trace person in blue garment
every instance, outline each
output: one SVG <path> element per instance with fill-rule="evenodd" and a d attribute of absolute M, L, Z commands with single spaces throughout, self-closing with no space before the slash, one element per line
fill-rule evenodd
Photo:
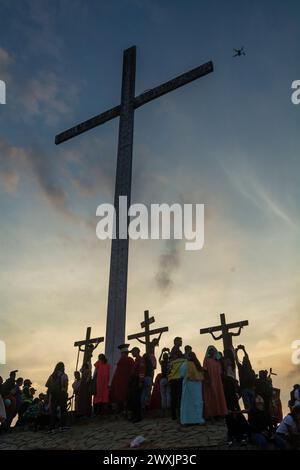
<path fill-rule="evenodd" d="M 188 352 L 187 359 L 180 367 L 180 375 L 183 379 L 182 388 L 182 392 L 180 412 L 180 421 L 182 425 L 197 424 L 204 424 L 203 411 L 202 385 L 203 375 L 203 369 L 194 352 Z"/>

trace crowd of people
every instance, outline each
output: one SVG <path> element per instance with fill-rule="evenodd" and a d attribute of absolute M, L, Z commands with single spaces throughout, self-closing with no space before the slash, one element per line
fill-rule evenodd
<path fill-rule="evenodd" d="M 300 385 L 295 385 L 291 393 L 289 404 L 290 413 L 283 418 L 279 389 L 273 387 L 271 373 L 262 369 L 257 375 L 252 367 L 247 351 L 243 345 L 220 352 L 213 346 L 208 347 L 202 365 L 190 345 L 186 345 L 183 350 L 181 337 L 176 337 L 172 348 L 163 348 L 157 361 L 155 354 L 155 350 L 159 343 L 158 339 L 152 341 L 148 353 L 142 354 L 138 347 L 133 347 L 130 351 L 128 343 L 119 346 L 120 358 L 114 372 L 104 354 L 100 354 L 92 367 L 91 358 L 83 364 L 81 370 L 74 373 L 71 396 L 69 398 L 69 380 L 62 362 L 58 363 L 45 384 L 47 391 L 37 396 L 30 379 L 17 378 L 17 371 L 12 371 L 5 383 L 0 377 L 0 431 L 8 431 L 13 426 L 32 426 L 35 430 L 46 428 L 48 432 L 67 431 L 71 416 L 75 419 L 87 419 L 108 413 L 118 413 L 135 423 L 141 421 L 150 410 L 160 410 L 161 414 L 179 420 L 182 425 L 201 425 L 218 420 L 225 420 L 228 431 L 228 446 L 236 442 L 241 445 L 251 442 L 263 449 L 274 447 L 281 449 L 300 448 Z"/>

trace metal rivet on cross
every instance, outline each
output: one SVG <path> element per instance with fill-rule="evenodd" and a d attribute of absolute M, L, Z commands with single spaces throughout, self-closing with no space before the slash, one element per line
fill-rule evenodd
<path fill-rule="evenodd" d="M 125 335 L 127 287 L 129 237 L 122 239 L 118 239 L 119 228 L 118 224 L 119 218 L 119 196 L 126 196 L 129 209 L 131 198 L 132 156 L 134 121 L 134 113 L 137 108 L 159 97 L 210 73 L 213 71 L 213 65 L 211 61 L 197 67 L 135 97 L 136 49 L 135 45 L 123 52 L 123 67 L 121 101 L 120 105 L 110 109 L 57 135 L 55 139 L 55 144 L 60 144 L 119 116 L 119 134 L 115 191 L 114 201 L 116 220 L 116 238 L 112 239 L 111 252 L 109 286 L 106 331 L 106 356 L 114 368 L 119 358 L 118 345 L 124 343 Z"/>

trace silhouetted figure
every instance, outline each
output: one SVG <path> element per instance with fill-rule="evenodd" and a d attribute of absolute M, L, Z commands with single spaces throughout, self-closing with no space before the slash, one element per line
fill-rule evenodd
<path fill-rule="evenodd" d="M 21 403 L 18 410 L 18 420 L 15 426 L 19 426 L 24 424 L 23 421 L 23 416 L 26 411 L 33 401 L 32 387 L 32 383 L 30 379 L 25 379 L 23 383 L 23 387 L 21 397 Z"/>
<path fill-rule="evenodd" d="M 204 376 L 202 367 L 196 355 L 192 351 L 188 353 L 186 360 L 182 364 L 180 368 L 180 374 L 183 380 L 180 413 L 180 420 L 181 424 L 204 424 L 205 422 L 203 415 L 203 406 L 202 383 Z"/>
<path fill-rule="evenodd" d="M 280 389 L 276 388 L 273 387 L 272 392 L 272 397 L 270 411 L 273 427 L 274 430 L 276 430 L 277 426 L 282 421 L 283 417 L 282 403 L 280 397 Z"/>
<path fill-rule="evenodd" d="M 110 364 L 108 364 L 106 356 L 103 354 L 98 355 L 98 361 L 94 364 L 95 368 L 94 378 L 96 378 L 96 393 L 93 400 L 94 406 L 94 414 L 99 415 L 101 411 L 103 405 L 109 404 L 109 392 L 110 372 L 111 368 Z"/>
<path fill-rule="evenodd" d="M 138 347 L 134 347 L 131 352 L 132 356 L 135 358 L 134 365 L 132 373 L 130 380 L 129 389 L 129 407 L 132 413 L 131 420 L 135 423 L 141 421 L 142 417 L 141 412 L 141 397 L 144 383 L 145 373 L 145 362 L 144 358 L 140 356 L 140 351 Z"/>
<path fill-rule="evenodd" d="M 171 394 L 171 403 L 172 419 L 175 420 L 177 416 L 180 409 L 181 396 L 182 392 L 182 378 L 180 374 L 180 368 L 185 360 L 184 356 L 181 350 L 182 342 L 182 338 L 177 336 L 174 340 L 174 345 L 170 353 L 170 369 L 168 374 L 168 378 L 170 386 Z"/>
<path fill-rule="evenodd" d="M 2 392 L 3 396 L 5 396 L 9 394 L 14 387 L 16 382 L 16 373 L 19 371 L 15 370 L 13 371 L 11 371 L 8 379 L 3 383 L 2 388 Z"/>
<path fill-rule="evenodd" d="M 190 353 L 192 353 L 192 347 L 190 345 L 186 345 L 184 348 L 184 355 L 187 360 L 188 358 Z"/>
<path fill-rule="evenodd" d="M 225 398 L 224 389 L 222 381 L 222 367 L 219 358 L 219 354 L 215 347 L 211 345 L 207 350 L 204 361 L 203 366 L 205 372 L 204 389 L 204 402 L 205 418 L 212 419 L 219 417 L 224 417 L 227 415 L 228 411 Z"/>
<path fill-rule="evenodd" d="M 53 372 L 48 379 L 45 385 L 48 389 L 50 404 L 50 431 L 54 431 L 57 423 L 60 429 L 61 430 L 66 430 L 67 409 L 68 391 L 68 377 L 65 372 L 65 367 L 63 362 L 59 362 L 56 366 Z"/>
<path fill-rule="evenodd" d="M 129 344 L 122 344 L 117 347 L 121 351 L 121 356 L 119 360 L 111 383 L 110 394 L 110 402 L 117 404 L 118 410 L 119 412 L 127 409 L 128 396 L 129 390 L 129 382 L 132 375 L 133 370 L 134 366 L 134 361 L 129 355 Z"/>
<path fill-rule="evenodd" d="M 294 406 L 300 405 L 300 386 L 299 384 L 295 384 L 293 387 L 293 389 L 290 394 L 290 401 L 293 407 Z"/>
<path fill-rule="evenodd" d="M 270 408 L 272 396 L 272 382 L 268 376 L 268 371 L 266 370 L 261 370 L 260 372 L 259 370 L 259 375 L 258 379 L 256 379 L 255 387 L 255 391 L 256 395 L 260 395 L 263 398 L 265 406 L 265 410 L 270 413 Z"/>
<path fill-rule="evenodd" d="M 292 408 L 290 413 L 285 417 L 277 429 L 275 434 L 274 441 L 277 447 L 284 450 L 289 449 L 300 449 L 300 407 L 299 405 Z"/>
<path fill-rule="evenodd" d="M 79 371 L 75 371 L 74 374 L 74 379 L 75 379 L 72 385 L 73 392 L 74 396 L 74 407 L 75 415 L 79 414 L 78 413 L 78 409 L 79 393 L 81 379 L 81 375 Z"/>
<path fill-rule="evenodd" d="M 249 411 L 253 407 L 255 399 L 255 384 L 256 378 L 255 373 L 253 369 L 248 355 L 244 346 L 239 344 L 235 351 L 235 357 L 238 369 L 240 385 L 241 393 L 245 410 Z M 238 353 L 239 351 L 243 351 L 244 355 L 242 362 L 239 360 Z"/>
<path fill-rule="evenodd" d="M 91 390 L 92 383 L 92 379 L 90 366 L 89 362 L 82 365 L 81 374 L 81 380 L 79 389 L 78 406 L 78 417 L 90 417 L 92 410 L 92 388 Z"/>
<path fill-rule="evenodd" d="M 164 410 L 171 408 L 171 396 L 170 385 L 168 379 L 168 374 L 170 366 L 169 353 L 169 348 L 163 348 L 160 356 L 159 361 L 161 367 L 160 382 L 161 405 L 161 408 Z"/>
<path fill-rule="evenodd" d="M 223 383 L 225 396 L 227 407 L 229 411 L 240 411 L 239 401 L 240 393 L 240 389 L 237 379 L 236 381 L 235 360 L 234 352 L 230 349 L 224 351 L 223 368 L 224 369 L 223 376 Z"/>
<path fill-rule="evenodd" d="M 144 410 L 149 408 L 150 403 L 152 386 L 153 382 L 154 370 L 152 359 L 150 355 L 151 354 L 144 353 L 143 357 L 145 364 L 145 377 L 144 377 L 142 393 L 141 398 L 142 409 Z"/>
<path fill-rule="evenodd" d="M 269 442 L 272 435 L 272 423 L 270 415 L 268 411 L 265 407 L 264 401 L 262 397 L 258 395 L 255 400 L 255 402 L 250 411 L 248 417 L 248 421 L 250 426 L 251 434 L 251 439 L 253 443 L 257 445 L 262 449 L 266 450 L 269 446 Z"/>

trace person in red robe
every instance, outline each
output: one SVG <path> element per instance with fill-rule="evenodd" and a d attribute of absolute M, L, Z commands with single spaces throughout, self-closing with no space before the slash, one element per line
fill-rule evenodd
<path fill-rule="evenodd" d="M 120 412 L 127 409 L 128 394 L 129 386 L 129 381 L 131 376 L 133 372 L 134 364 L 133 358 L 129 357 L 129 344 L 123 344 L 118 347 L 121 353 L 121 357 L 118 362 L 111 384 L 110 393 L 110 402 L 116 404 L 117 404 L 118 410 Z"/>
<path fill-rule="evenodd" d="M 225 417 L 228 413 L 222 380 L 222 367 L 220 361 L 216 359 L 218 352 L 214 346 L 209 346 L 207 350 L 203 365 L 205 373 L 204 388 L 204 401 L 205 419 L 215 419 L 213 418 Z"/>
<path fill-rule="evenodd" d="M 162 376 L 162 374 L 160 373 L 156 376 L 155 380 L 151 396 L 150 405 L 150 409 L 153 410 L 161 409 L 161 398 L 160 383 Z"/>
<path fill-rule="evenodd" d="M 95 368 L 94 377 L 96 377 L 96 393 L 93 400 L 94 408 L 94 413 L 98 416 L 104 404 L 109 403 L 109 390 L 110 372 L 111 366 L 108 364 L 106 356 L 103 354 L 98 355 L 98 361 L 94 364 Z"/>

